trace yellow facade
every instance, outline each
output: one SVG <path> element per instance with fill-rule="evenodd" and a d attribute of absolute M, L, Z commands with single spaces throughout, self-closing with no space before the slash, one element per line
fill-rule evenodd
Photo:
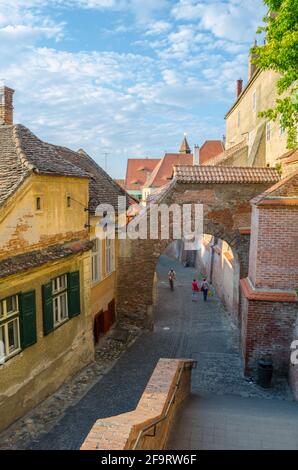
<path fill-rule="evenodd" d="M 94 356 L 93 325 L 91 312 L 90 269 L 90 250 L 71 255 L 0 279 L 0 337 L 1 341 L 0 362 L 0 429 L 3 429 L 52 393 L 66 380 L 90 362 Z M 88 240 L 89 236 L 87 228 L 88 214 L 85 210 L 88 205 L 88 179 L 57 176 L 48 176 L 32 174 L 0 210 L 0 258 L 4 259 L 57 245 L 73 240 Z M 70 319 L 68 306 L 66 317 L 55 323 L 55 312 L 53 320 L 54 326 L 52 331 L 45 333 L 44 307 L 42 293 L 45 284 L 51 285 L 54 279 L 63 274 L 67 280 L 69 273 L 77 275 L 79 280 L 80 314 Z M 7 318 L 2 313 L 7 298 L 19 299 L 30 292 L 34 292 L 36 321 L 36 343 L 24 348 L 22 344 L 20 301 L 17 302 L 14 338 L 17 347 L 12 348 L 13 352 L 8 354 L 10 343 Z M 68 290 L 65 296 L 65 306 L 72 294 Z M 60 314 L 63 309 L 60 304 Z"/>
<path fill-rule="evenodd" d="M 264 164 L 268 164 L 274 166 L 278 158 L 287 151 L 287 133 L 281 129 L 278 121 L 268 123 L 267 119 L 259 117 L 258 113 L 274 106 L 277 98 L 276 85 L 279 75 L 275 72 L 270 70 L 268 71 L 258 71 L 252 78 L 236 102 L 226 115 L 226 150 L 239 143 L 245 139 L 248 144 L 248 161 L 250 158 L 250 152 L 254 151 L 254 147 L 259 147 L 263 138 L 265 144 L 264 155 Z"/>
<path fill-rule="evenodd" d="M 119 250 L 119 240 L 115 239 L 112 243 L 113 254 L 112 252 L 113 266 L 109 273 L 107 263 L 107 251 L 106 247 L 107 241 L 98 239 L 99 249 L 99 276 L 98 280 L 92 280 L 92 268 L 91 271 L 91 311 L 93 318 L 98 314 L 108 310 L 109 303 L 116 299 L 116 277 L 117 261 Z M 93 240 L 96 238 L 96 225 L 99 221 L 99 217 L 92 217 L 91 220 L 90 239 Z M 92 259 L 91 261 L 91 269 L 92 267 Z"/>
<path fill-rule="evenodd" d="M 0 258 L 41 248 L 68 240 L 88 237 L 88 233 L 85 227 L 88 218 L 87 213 L 84 209 L 88 206 L 88 179 L 57 176 L 48 176 L 32 174 L 19 189 L 7 202 L 4 207 L 0 208 Z M 41 209 L 37 209 L 38 197 Z"/>
<path fill-rule="evenodd" d="M 0 366 L 0 431 L 17 419 L 52 393 L 66 380 L 90 362 L 94 356 L 94 351 L 92 333 L 92 319 L 90 311 L 90 254 L 88 252 L 81 255 L 73 256 L 50 264 L 3 279 L 0 283 L 0 300 L 12 295 L 29 292 L 34 290 L 36 298 L 36 320 L 37 342 L 9 359 Z M 42 298 L 42 286 L 57 276 L 74 271 L 80 271 L 80 286 L 81 314 L 68 320 L 46 336 L 44 334 Z"/>

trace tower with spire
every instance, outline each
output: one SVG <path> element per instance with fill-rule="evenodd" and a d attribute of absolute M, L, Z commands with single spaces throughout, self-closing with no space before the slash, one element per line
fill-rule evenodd
<path fill-rule="evenodd" d="M 184 137 L 180 147 L 179 153 L 182 154 L 191 154 L 191 150 L 190 148 L 187 140 L 186 133 L 184 133 Z"/>

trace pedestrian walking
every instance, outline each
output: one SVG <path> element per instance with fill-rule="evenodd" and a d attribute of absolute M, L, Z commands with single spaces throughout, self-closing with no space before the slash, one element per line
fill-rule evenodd
<path fill-rule="evenodd" d="M 207 278 L 204 278 L 201 286 L 201 289 L 203 292 L 204 301 L 207 301 L 208 292 L 209 290 L 209 284 L 206 279 Z"/>
<path fill-rule="evenodd" d="M 171 291 L 175 290 L 174 289 L 174 282 L 176 279 L 176 274 L 173 268 L 172 267 L 168 274 L 169 283 Z"/>
<path fill-rule="evenodd" d="M 192 286 L 192 301 L 197 301 L 198 294 L 199 290 L 199 285 L 197 280 L 195 279 L 193 279 Z"/>

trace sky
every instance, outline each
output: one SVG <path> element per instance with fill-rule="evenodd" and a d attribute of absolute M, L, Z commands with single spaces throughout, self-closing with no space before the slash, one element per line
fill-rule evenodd
<path fill-rule="evenodd" d="M 15 122 L 27 126 L 42 140 L 76 149 L 83 148 L 104 168 L 107 160 L 107 170 L 114 178 L 125 178 L 127 158 L 148 157 L 162 157 L 165 151 L 177 152 L 185 132 L 192 148 L 208 139 L 221 139 L 225 131 L 224 115 L 235 99 L 235 82 L 240 78 L 247 82 L 248 51 L 256 36 L 255 32 L 266 11 L 262 0 L 46 0 L 0 0 L 0 80 L 14 89 Z"/>

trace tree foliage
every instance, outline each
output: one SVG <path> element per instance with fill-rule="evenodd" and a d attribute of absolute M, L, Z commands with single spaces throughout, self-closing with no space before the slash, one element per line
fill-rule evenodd
<path fill-rule="evenodd" d="M 277 81 L 277 91 L 279 96 L 276 101 L 275 107 L 261 112 L 260 116 L 265 117 L 271 120 L 280 120 L 280 126 L 288 130 L 288 149 L 297 147 L 298 98 L 298 0 L 263 0 L 268 7 L 268 13 L 264 18 L 265 25 L 258 29 L 257 33 L 265 33 L 265 44 L 260 46 L 254 46 L 251 50 L 254 57 L 253 61 L 261 70 L 271 69 L 281 74 L 281 78 Z"/>

